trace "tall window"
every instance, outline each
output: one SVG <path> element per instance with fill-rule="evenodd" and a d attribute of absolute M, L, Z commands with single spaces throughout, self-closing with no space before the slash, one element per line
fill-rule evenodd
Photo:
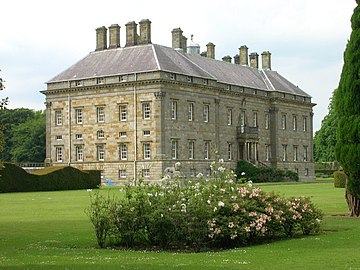
<path fill-rule="evenodd" d="M 298 146 L 293 146 L 293 159 L 294 161 L 298 161 Z"/>
<path fill-rule="evenodd" d="M 194 104 L 193 102 L 189 102 L 188 105 L 188 121 L 194 121 Z"/>
<path fill-rule="evenodd" d="M 150 159 L 151 157 L 151 152 L 150 143 L 144 143 L 143 146 L 143 158 L 146 159 Z"/>
<path fill-rule="evenodd" d="M 308 146 L 303 146 L 303 161 L 308 161 Z"/>
<path fill-rule="evenodd" d="M 207 104 L 205 104 L 203 108 L 203 118 L 204 122 L 209 122 L 209 105 Z"/>
<path fill-rule="evenodd" d="M 104 161 L 105 155 L 105 149 L 104 145 L 100 144 L 102 145 L 97 145 L 97 160 L 100 161 Z"/>
<path fill-rule="evenodd" d="M 307 118 L 305 115 L 303 118 L 303 130 L 304 132 L 307 131 Z"/>
<path fill-rule="evenodd" d="M 232 150 L 232 143 L 228 143 L 227 150 L 227 154 L 228 160 L 232 160 L 233 159 Z"/>
<path fill-rule="evenodd" d="M 246 124 L 246 112 L 245 111 L 241 111 L 241 125 L 243 128 Z"/>
<path fill-rule="evenodd" d="M 56 161 L 59 162 L 63 162 L 63 148 L 61 147 L 56 147 Z"/>
<path fill-rule="evenodd" d="M 287 161 L 287 145 L 282 145 L 283 155 L 282 154 L 282 159 L 283 161 Z"/>
<path fill-rule="evenodd" d="M 83 124 L 83 110 L 81 109 L 75 109 L 75 113 L 76 121 L 77 124 Z"/>
<path fill-rule="evenodd" d="M 127 105 L 120 105 L 119 107 L 119 111 L 120 121 L 126 121 L 127 119 Z"/>
<path fill-rule="evenodd" d="M 150 102 L 144 102 L 143 104 L 142 102 L 142 107 L 143 119 L 150 119 L 151 111 Z"/>
<path fill-rule="evenodd" d="M 125 143 L 121 143 L 123 144 L 120 144 L 120 160 L 127 160 L 127 145 Z"/>
<path fill-rule="evenodd" d="M 75 149 L 76 149 L 76 161 L 83 161 L 83 146 L 81 145 L 77 145 Z"/>
<path fill-rule="evenodd" d="M 171 143 L 171 155 L 172 159 L 177 159 L 178 157 L 178 140 L 172 140 Z"/>
<path fill-rule="evenodd" d="M 204 144 L 204 159 L 210 159 L 210 142 L 206 141 Z"/>
<path fill-rule="evenodd" d="M 177 101 L 173 100 L 171 102 L 171 119 L 176 120 L 177 118 Z"/>
<path fill-rule="evenodd" d="M 189 141 L 188 144 L 188 155 L 189 153 L 188 158 L 190 159 L 194 159 L 194 141 Z"/>
<path fill-rule="evenodd" d="M 266 144 L 268 145 L 265 145 L 265 160 L 268 161 L 270 160 L 270 145 Z"/>
<path fill-rule="evenodd" d="M 60 110 L 56 110 L 55 113 L 55 121 L 56 125 L 62 125 L 62 111 Z"/>
<path fill-rule="evenodd" d="M 293 130 L 296 131 L 297 129 L 297 116 L 295 115 L 293 115 Z"/>
<path fill-rule="evenodd" d="M 286 128 L 286 116 L 284 113 L 282 116 L 282 129 L 285 130 Z"/>
<path fill-rule="evenodd" d="M 229 108 L 227 110 L 227 125 L 232 125 L 232 110 L 233 109 Z"/>
<path fill-rule="evenodd" d="M 270 127 L 270 116 L 267 112 L 265 115 L 265 129 L 269 129 Z"/>
<path fill-rule="evenodd" d="M 105 122 L 105 108 L 103 107 L 97 107 L 97 122 Z"/>
<path fill-rule="evenodd" d="M 253 127 L 257 127 L 258 125 L 258 113 L 257 112 L 253 112 Z"/>

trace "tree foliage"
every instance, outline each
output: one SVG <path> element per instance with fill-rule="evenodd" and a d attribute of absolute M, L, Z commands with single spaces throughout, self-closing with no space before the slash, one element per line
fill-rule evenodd
<path fill-rule="evenodd" d="M 20 162 L 43 162 L 45 158 L 45 114 L 41 112 L 35 112 L 33 118 L 30 119 L 18 125 L 13 127 L 13 137 L 11 138 L 12 146 L 10 153 L 13 161 Z"/>
<path fill-rule="evenodd" d="M 3 125 L 4 143 L 5 143 L 3 152 L 1 154 L 0 159 L 4 161 L 20 163 L 23 162 L 43 162 L 45 158 L 45 113 L 41 111 L 35 111 L 23 108 L 17 109 L 6 109 L 0 110 L 0 125 Z"/>
<path fill-rule="evenodd" d="M 344 63 L 338 88 L 335 92 L 334 99 L 334 106 L 337 116 L 338 114 L 337 141 L 335 150 L 337 160 L 339 161 L 348 177 L 347 189 L 347 193 L 351 198 L 347 197 L 351 215 L 359 215 L 360 184 L 360 8 L 358 4 L 351 18 L 352 28 L 352 32 L 344 54 Z M 356 202 L 350 205 L 349 201 L 354 201 L 354 197 Z M 354 209 L 355 205 L 357 205 L 357 209 Z"/>
<path fill-rule="evenodd" d="M 0 126 L 0 155 L 3 151 L 5 143 L 4 139 L 4 135 L 3 131 L 4 127 L 1 123 Z M 8 98 L 7 98 L 0 100 L 0 110 L 4 109 L 5 107 L 8 103 Z M 4 88 L 5 88 L 3 79 L 0 76 L 0 91 L 4 90 Z M 0 159 L 1 161 L 1 157 Z"/>
<path fill-rule="evenodd" d="M 336 130 L 338 123 L 338 119 L 336 113 L 334 109 L 333 101 L 331 99 L 328 109 L 328 113 L 322 121 L 321 126 L 319 130 L 315 132 L 314 141 L 314 158 L 316 162 L 327 162 L 336 160 L 335 152 L 336 138 Z"/>

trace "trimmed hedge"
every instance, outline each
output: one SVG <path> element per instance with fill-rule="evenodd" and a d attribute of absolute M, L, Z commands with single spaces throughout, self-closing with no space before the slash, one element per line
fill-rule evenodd
<path fill-rule="evenodd" d="M 242 160 L 237 162 L 237 167 L 236 172 L 238 180 L 250 180 L 256 183 L 269 182 L 279 182 L 298 181 L 299 179 L 297 173 L 292 171 L 286 170 L 281 170 L 269 167 L 257 167 L 246 161 Z"/>
<path fill-rule="evenodd" d="M 35 174 L 27 173 L 26 171 L 12 163 L 3 163 L 4 166 L 0 172 L 0 192 L 18 192 L 41 191 L 71 190 L 82 189 L 88 189 L 97 188 L 101 183 L 100 171 L 81 171 L 75 168 L 69 166 L 63 167 L 55 167 L 45 168 L 42 173 L 38 172 Z"/>
<path fill-rule="evenodd" d="M 334 187 L 337 188 L 345 188 L 346 184 L 346 179 L 347 177 L 344 171 L 337 171 L 335 172 L 334 173 Z"/>

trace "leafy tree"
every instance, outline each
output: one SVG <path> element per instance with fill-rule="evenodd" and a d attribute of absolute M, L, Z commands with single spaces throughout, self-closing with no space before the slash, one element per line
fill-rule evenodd
<path fill-rule="evenodd" d="M 4 128 L 3 130 L 4 136 L 4 140 L 5 144 L 4 146 L 4 150 L 0 157 L 3 161 L 14 162 L 26 162 L 21 159 L 14 159 L 12 155 L 12 149 L 14 146 L 14 141 L 16 141 L 16 144 L 21 144 L 20 140 L 16 139 L 16 136 L 22 136 L 22 133 L 18 133 L 15 128 L 19 125 L 35 119 L 42 118 L 37 114 L 41 114 L 43 118 L 42 126 L 45 126 L 45 117 L 43 112 L 34 112 L 33 110 L 22 108 L 17 109 L 6 109 L 0 110 L 0 125 L 2 124 Z M 41 143 L 32 137 L 39 146 L 45 149 L 45 139 L 41 140 Z M 35 160 L 27 160 L 25 161 L 41 162 L 45 159 L 37 159 Z M 38 132 L 35 128 L 34 131 L 29 131 L 29 137 L 31 137 L 32 132 Z M 44 135 L 38 138 L 45 138 L 45 128 L 43 128 Z M 40 124 L 40 119 L 36 123 Z M 19 145 L 15 145 L 16 147 L 20 147 Z M 28 149 L 29 152 L 33 150 Z"/>
<path fill-rule="evenodd" d="M 356 0 L 357 4 L 351 19 L 352 32 L 344 54 L 344 63 L 338 88 L 335 92 L 334 99 L 334 105 L 335 111 L 338 116 L 338 126 L 336 130 L 337 136 L 337 141 L 335 150 L 337 159 L 339 161 L 348 177 L 346 188 L 346 197 L 351 216 L 359 216 L 360 212 L 360 8 L 359 4 L 360 0 Z"/>
<path fill-rule="evenodd" d="M 13 127 L 13 135 L 11 139 L 12 147 L 10 151 L 13 163 L 14 162 L 20 163 L 25 162 L 43 162 L 45 158 L 45 114 L 40 111 L 34 113 L 34 117 L 30 119 Z"/>
<path fill-rule="evenodd" d="M 0 155 L 3 151 L 5 143 L 4 139 L 4 135 L 3 131 L 4 127 L 1 123 L 0 126 Z M 0 101 L 0 110 L 4 109 L 8 102 L 8 98 L 5 98 Z M 4 90 L 4 88 L 5 88 L 3 79 L 0 76 L 0 91 Z"/>
<path fill-rule="evenodd" d="M 321 128 L 315 133 L 314 140 L 314 158 L 316 162 L 320 162 L 335 161 L 336 159 L 335 155 L 336 135 L 336 131 L 338 120 L 336 113 L 334 109 L 333 101 L 331 100 L 328 108 L 329 110 L 328 114 L 324 118 L 321 124 Z"/>

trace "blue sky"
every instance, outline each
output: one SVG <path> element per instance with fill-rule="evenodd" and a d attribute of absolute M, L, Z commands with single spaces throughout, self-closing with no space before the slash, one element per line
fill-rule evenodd
<path fill-rule="evenodd" d="M 100 1 L 83 1 L 69 0 L 57 1 L 31 0 L 9 0 L 1 2 L 2 13 L 0 17 L 0 75 L 5 81 L 6 90 L 0 93 L 0 98 L 8 96 L 10 100 L 9 109 L 22 107 L 40 110 L 45 109 L 44 105 L 45 97 L 38 91 L 46 89 L 46 82 L 82 58 L 95 49 L 95 29 L 100 26 L 109 26 L 117 22 L 121 27 L 121 45 L 124 46 L 125 36 L 125 24 L 130 21 L 139 21 L 146 18 L 152 20 L 152 42 L 171 47 L 171 29 L 181 27 L 188 39 L 193 33 L 195 42 L 201 44 L 201 51 L 206 50 L 206 43 L 213 42 L 216 46 L 216 58 L 220 59 L 226 55 L 234 56 L 241 45 L 247 45 L 249 52 L 271 51 L 272 55 L 272 69 L 277 71 L 313 97 L 313 102 L 317 104 L 314 108 L 314 130 L 319 130 L 322 118 L 327 114 L 327 109 L 332 92 L 338 85 L 343 62 L 343 53 L 351 32 L 350 18 L 356 5 L 355 0 L 304 0 L 300 1 L 286 0 L 227 0 L 189 1 L 143 0 L 121 1 L 116 0 Z"/>

